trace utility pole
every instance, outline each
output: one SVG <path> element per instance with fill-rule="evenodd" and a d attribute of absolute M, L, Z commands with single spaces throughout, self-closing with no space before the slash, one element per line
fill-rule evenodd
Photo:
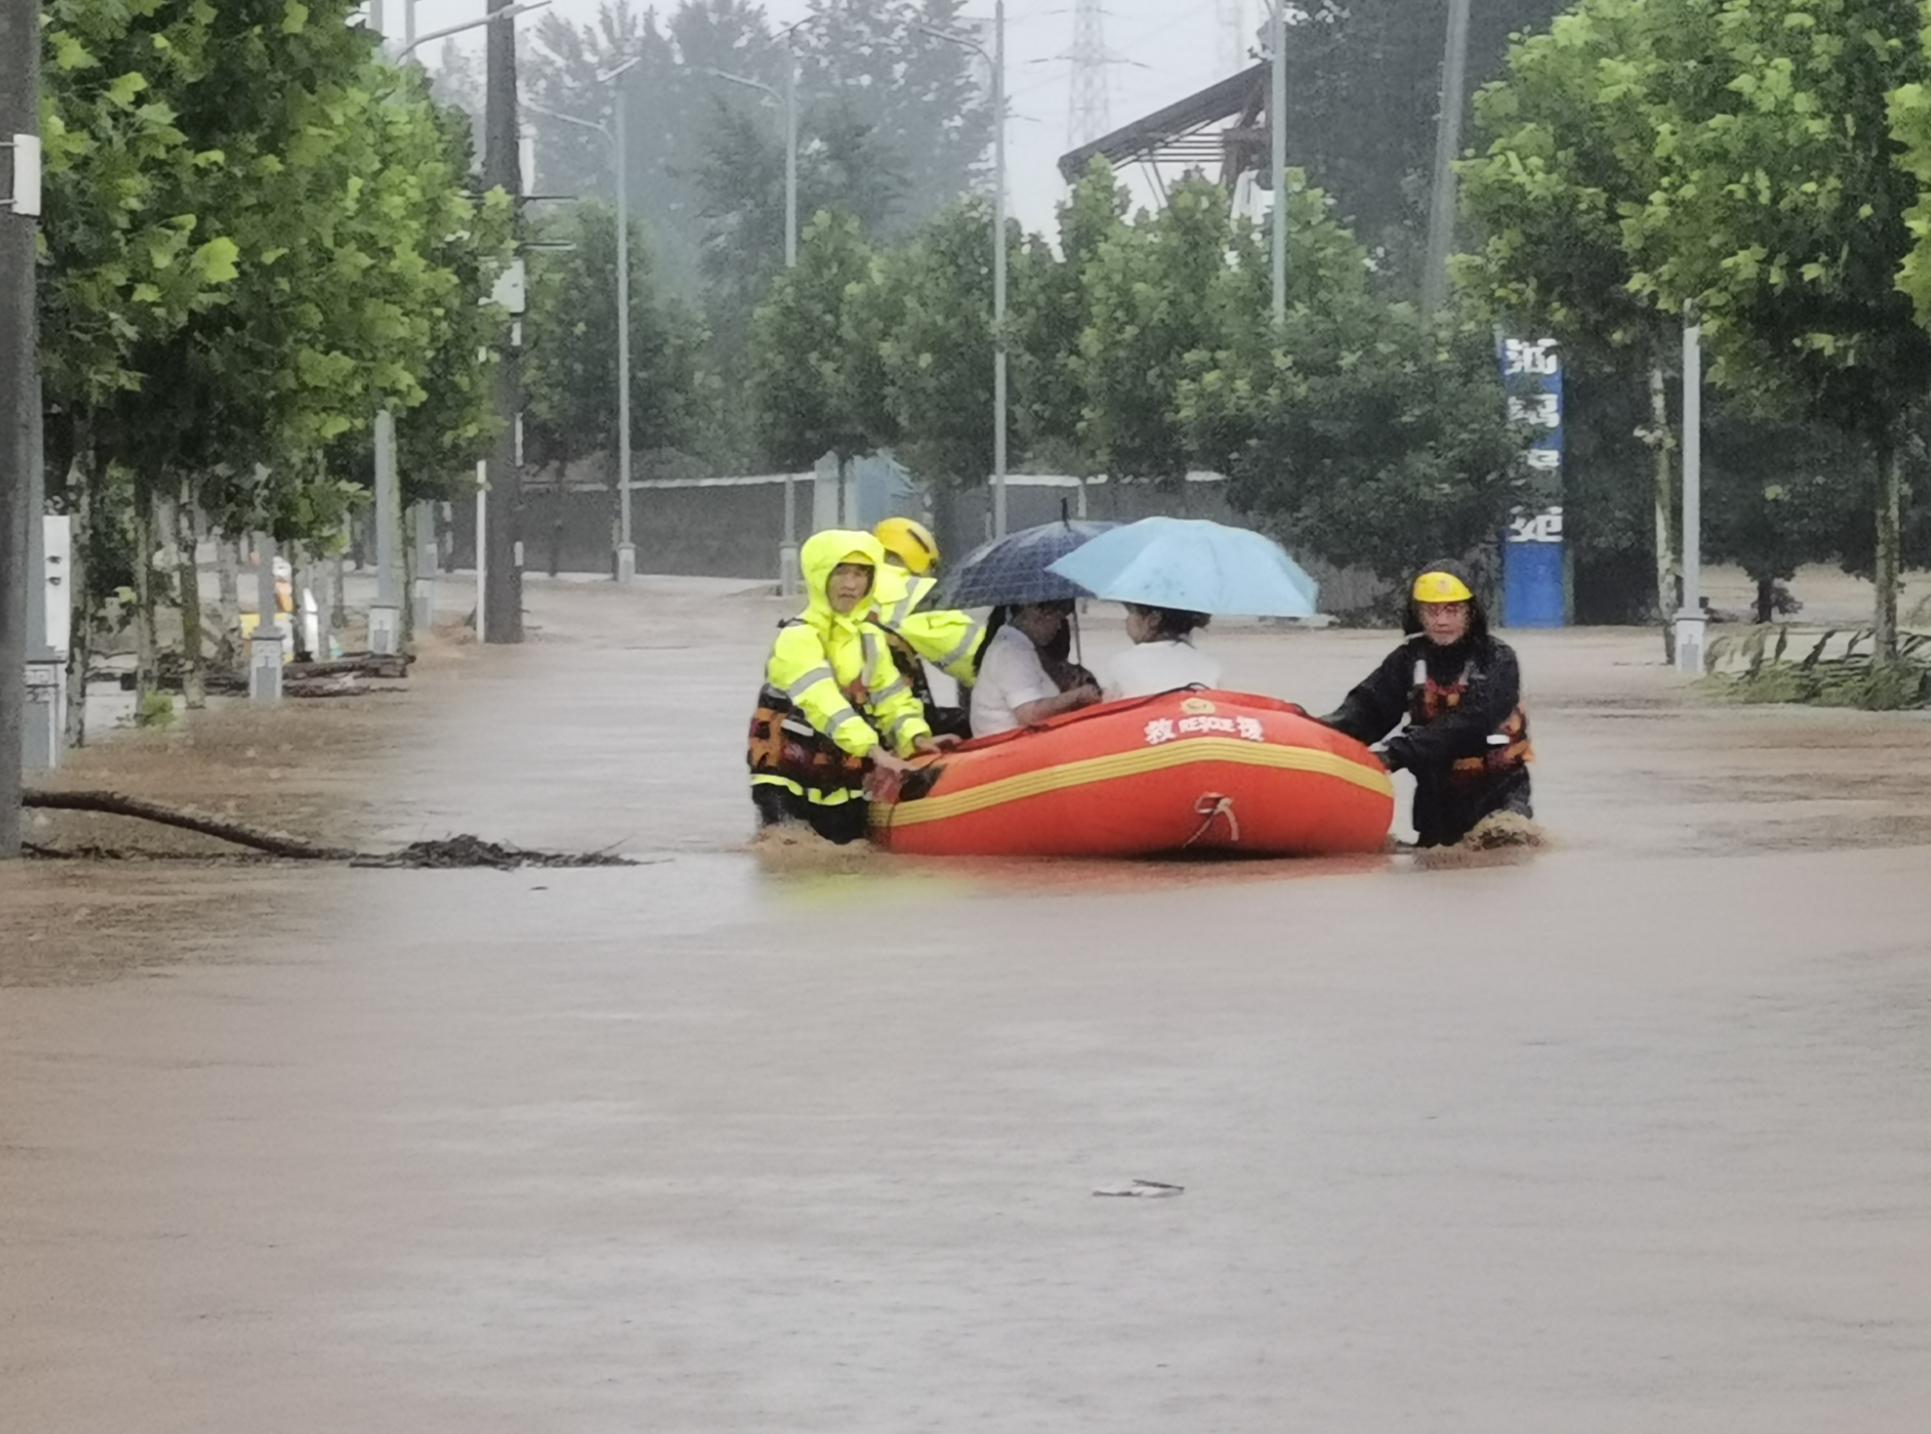
<path fill-rule="evenodd" d="M 1685 309 L 1683 329 L 1682 454 L 1682 605 L 1676 621 L 1676 654 L 1678 671 L 1697 676 L 1703 675 L 1706 628 L 1701 589 L 1701 492 L 1702 364 L 1700 320 L 1693 309 Z"/>
<path fill-rule="evenodd" d="M 412 595 L 414 629 L 418 643 L 431 632 L 434 624 L 436 579 L 441 563 L 436 536 L 436 503 L 424 499 L 414 505 L 415 573 Z"/>
<path fill-rule="evenodd" d="M 987 61 L 992 71 L 992 95 L 995 125 L 994 222 L 994 423 L 993 526 L 995 538 L 1007 533 L 1008 422 L 1007 251 L 1006 217 L 1007 197 L 1005 42 L 1005 0 L 995 0 L 993 49 L 968 36 L 922 24 L 917 26 L 923 33 L 974 51 Z"/>
<path fill-rule="evenodd" d="M 258 562 L 257 587 L 258 622 L 249 645 L 249 688 L 251 701 L 258 705 L 273 705 L 282 701 L 284 651 L 275 579 L 276 545 L 272 533 L 263 530 L 257 537 Z M 291 587 L 293 583 L 293 568 L 291 563 Z"/>
<path fill-rule="evenodd" d="M 1286 119 L 1287 89 L 1285 65 L 1286 31 L 1285 0 L 1271 0 L 1271 91 L 1269 105 L 1271 129 L 1271 165 L 1273 184 L 1272 265 L 1272 320 L 1276 331 L 1285 331 L 1287 312 L 1288 229 L 1287 126 Z"/>
<path fill-rule="evenodd" d="M 1463 116 L 1466 105 L 1466 81 L 1470 28 L 1470 0 L 1449 0 L 1449 17 L 1443 68 L 1425 269 L 1423 278 L 1422 307 L 1424 318 L 1434 315 L 1446 298 L 1448 279 L 1447 269 L 1454 236 L 1457 200 L 1457 178 L 1454 166 L 1460 151 Z"/>
<path fill-rule="evenodd" d="M 523 639 L 521 564 L 518 560 L 518 512 L 521 494 L 521 319 L 516 317 L 495 378 L 495 412 L 502 428 L 489 462 L 487 505 L 487 586 L 483 604 L 488 643 L 518 645 Z M 502 188 L 512 201 L 516 230 L 520 239 L 522 190 L 518 113 L 515 27 L 506 22 L 488 25 L 485 189 Z M 490 18 L 513 7 L 510 0 L 488 0 Z"/>
<path fill-rule="evenodd" d="M 642 60 L 638 56 L 602 76 L 614 87 L 614 162 L 616 170 L 617 216 L 617 306 L 619 409 L 620 538 L 617 555 L 617 582 L 626 585 L 635 581 L 636 553 L 632 522 L 633 455 L 630 328 L 629 213 L 627 170 L 627 73 Z"/>
<path fill-rule="evenodd" d="M 1006 37 L 1006 0 L 996 0 L 993 72 L 993 98 L 995 125 L 994 314 L 995 339 L 994 516 L 995 537 L 1004 537 L 1008 531 L 1008 436 L 1009 416 L 1007 311 L 1008 303 Z"/>
<path fill-rule="evenodd" d="M 21 848 L 28 582 L 43 582 L 43 573 L 28 573 L 28 525 L 39 525 L 41 514 L 28 511 L 31 479 L 43 459 L 36 445 L 39 390 L 36 327 L 36 237 L 40 212 L 39 65 L 40 35 L 38 0 L 0 0 L 0 144 L 4 144 L 6 184 L 0 188 L 0 861 L 19 857 Z"/>
<path fill-rule="evenodd" d="M 818 18 L 814 15 L 788 26 L 781 34 L 786 71 L 782 92 L 758 80 L 715 69 L 706 72 L 718 79 L 765 94 L 779 102 L 784 115 L 785 156 L 785 210 L 784 263 L 787 270 L 797 267 L 799 235 L 798 116 L 799 66 L 795 46 L 796 31 Z M 802 586 L 798 565 L 799 548 L 796 530 L 794 476 L 784 475 L 784 531 L 779 554 L 779 595 L 795 596 Z"/>
<path fill-rule="evenodd" d="M 395 419 L 393 412 L 386 408 L 378 412 L 374 427 L 374 464 L 377 583 L 377 595 L 370 614 L 369 627 L 370 651 L 378 656 L 395 656 L 401 649 L 400 511 Z"/>

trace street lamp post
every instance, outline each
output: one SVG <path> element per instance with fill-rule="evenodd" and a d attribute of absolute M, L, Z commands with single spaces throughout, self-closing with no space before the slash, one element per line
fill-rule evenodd
<path fill-rule="evenodd" d="M 1288 230 L 1287 130 L 1286 115 L 1287 93 L 1285 62 L 1286 35 L 1285 0 L 1271 0 L 1271 93 L 1270 97 L 1271 167 L 1273 184 L 1272 269 L 1272 320 L 1277 331 L 1285 329 L 1287 308 Z"/>
<path fill-rule="evenodd" d="M 996 0 L 993 49 L 967 36 L 923 25 L 918 28 L 934 37 L 975 51 L 991 66 L 995 117 L 994 290 L 994 447 L 993 502 L 994 536 L 1004 536 L 1008 529 L 1007 486 L 1008 450 L 1007 250 L 1006 215 L 1005 0 Z"/>
<path fill-rule="evenodd" d="M 1446 299 L 1448 282 L 1447 269 L 1455 228 L 1457 186 L 1455 164 L 1459 152 L 1466 87 L 1471 0 L 1450 0 L 1441 94 L 1425 268 L 1422 292 L 1423 316 L 1432 316 Z"/>
<path fill-rule="evenodd" d="M 798 111 L 798 63 L 793 42 L 796 32 L 820 17 L 813 15 L 792 24 L 781 33 L 785 48 L 785 84 L 782 92 L 761 81 L 715 69 L 707 71 L 715 78 L 757 91 L 779 102 L 784 112 L 785 146 L 785 214 L 784 259 L 787 271 L 797 264 L 799 236 Z M 788 473 L 784 476 L 784 528 L 779 557 L 779 588 L 781 596 L 794 596 L 800 587 L 794 477 Z"/>
<path fill-rule="evenodd" d="M 1682 466 L 1682 604 L 1676 620 L 1676 654 L 1678 670 L 1697 676 L 1703 675 L 1707 622 L 1702 609 L 1701 576 L 1701 458 L 1703 369 L 1700 320 L 1693 309 L 1686 309 L 1683 320 Z"/>
<path fill-rule="evenodd" d="M 398 60 L 407 58 L 419 48 L 432 42 L 485 26 L 510 21 L 520 16 L 549 6 L 553 0 L 524 0 L 524 3 L 514 4 L 480 17 L 418 36 L 412 36 L 398 53 Z M 409 28 L 413 30 L 413 8 L 412 4 Z"/>
<path fill-rule="evenodd" d="M 633 538 L 632 513 L 631 349 L 629 339 L 630 314 L 628 249 L 627 132 L 626 87 L 620 80 L 642 60 L 637 56 L 598 76 L 599 82 L 614 86 L 615 165 L 618 214 L 617 259 L 619 375 L 620 535 L 616 581 L 627 585 L 635 578 L 636 550 Z"/>
<path fill-rule="evenodd" d="M 631 347 L 629 339 L 630 313 L 628 248 L 627 127 L 626 87 L 618 81 L 642 61 L 636 57 L 596 77 L 600 83 L 614 84 L 614 111 L 612 127 L 574 117 L 527 102 L 525 107 L 542 116 L 599 134 L 610 147 L 617 195 L 617 295 L 619 503 L 619 543 L 616 554 L 615 581 L 626 585 L 635 580 L 636 560 L 632 518 L 633 446 L 631 428 Z"/>

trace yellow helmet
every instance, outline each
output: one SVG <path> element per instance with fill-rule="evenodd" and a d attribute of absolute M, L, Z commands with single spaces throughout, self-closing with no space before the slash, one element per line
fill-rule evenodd
<path fill-rule="evenodd" d="M 1419 604 L 1463 603 L 1473 601 L 1473 594 L 1464 581 L 1453 573 L 1438 571 L 1423 572 L 1416 580 L 1412 590 L 1413 601 Z"/>
<path fill-rule="evenodd" d="M 914 575 L 924 576 L 939 564 L 940 557 L 938 546 L 930 530 L 922 524 L 909 518 L 893 517 L 878 523 L 874 535 L 889 556 Z"/>

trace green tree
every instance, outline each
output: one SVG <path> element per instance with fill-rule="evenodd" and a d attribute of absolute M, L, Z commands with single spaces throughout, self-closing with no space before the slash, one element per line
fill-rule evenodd
<path fill-rule="evenodd" d="M 1089 267 L 1124 228 L 1131 200 L 1104 159 L 1097 159 L 1058 211 L 1059 254 L 1035 236 L 1016 257 L 1011 270 L 1010 336 L 1013 397 L 1017 436 L 1034 458 L 1088 477 L 1100 471 L 1100 461 L 1089 452 L 1084 435 L 1085 384 L 1080 340 L 1092 321 L 1093 288 L 1087 281 Z"/>
<path fill-rule="evenodd" d="M 1182 479 L 1193 461 L 1193 442 L 1178 409 L 1179 387 L 1196 355 L 1216 349 L 1227 334 L 1243 328 L 1242 315 L 1256 303 L 1255 278 L 1263 272 L 1252 227 L 1232 220 L 1227 193 L 1205 179 L 1191 178 L 1174 187 L 1167 206 L 1111 233 L 1081 270 L 1089 316 L 1080 341 L 1083 438 L 1094 458 L 1114 478 Z"/>
<path fill-rule="evenodd" d="M 983 484 L 993 467 L 993 342 L 992 213 L 990 204 L 974 198 L 945 211 L 909 242 L 881 258 L 870 290 L 888 295 L 888 318 L 876 317 L 869 332 L 881 359 L 880 375 L 891 417 L 880 435 L 890 441 L 915 477 L 930 485 L 957 488 Z M 867 380 L 855 361 L 853 373 L 861 395 Z M 1016 247 L 1017 227 L 1009 231 L 1009 253 Z"/>
<path fill-rule="evenodd" d="M 421 77 L 380 62 L 346 1 L 243 0 L 235 4 L 59 6 L 45 32 L 56 83 L 50 88 L 53 210 L 78 217 L 49 227 L 49 259 L 62 276 L 49 286 L 49 323 L 68 336 L 50 345 L 50 395 L 82 481 L 69 501 L 104 532 L 121 525 L 135 537 L 135 587 L 151 611 L 155 503 L 162 498 L 207 509 L 231 530 L 266 525 L 288 540 L 334 533 L 357 492 L 325 459 L 387 405 L 405 411 L 430 401 L 441 355 L 445 394 L 464 395 L 455 355 L 472 338 L 508 210 L 477 206 L 459 144 L 429 103 Z M 440 413 L 441 435 L 461 437 L 484 421 L 477 405 Z M 183 620 L 198 614 L 192 565 L 184 565 Z M 100 596 L 93 577 L 79 589 Z"/>
<path fill-rule="evenodd" d="M 1705 544 L 1711 558 L 1738 564 L 1755 585 L 1755 621 L 1767 624 L 1792 605 L 1781 589 L 1803 564 L 1843 553 L 1846 536 L 1855 532 L 1868 508 L 1858 485 L 1846 483 L 1844 476 L 1869 460 L 1861 445 L 1829 428 L 1810 423 L 1717 417 L 1707 427 L 1704 475 L 1715 499 L 1707 508 Z"/>
<path fill-rule="evenodd" d="M 931 35 L 928 30 L 971 31 L 965 0 L 810 0 L 811 22 L 795 32 L 801 67 L 801 93 L 809 100 L 834 97 L 853 123 L 863 127 L 905 182 L 896 208 L 897 233 L 912 232 L 972 188 L 985 173 L 993 138 L 993 119 L 984 84 L 975 70 L 979 63 L 967 50 Z"/>
<path fill-rule="evenodd" d="M 1931 329 L 1931 84 L 1909 79 L 1890 96 L 1890 115 L 1895 139 L 1902 148 L 1900 163 L 1917 184 L 1920 197 L 1905 217 L 1914 242 L 1900 272 L 1900 285 L 1914 301 L 1920 322 Z M 1931 0 L 1921 5 L 1922 21 L 1918 44 L 1921 55 L 1931 56 Z"/>
<path fill-rule="evenodd" d="M 1491 546 L 1522 494 L 1524 436 L 1512 428 L 1486 332 L 1471 324 L 1444 337 L 1406 304 L 1389 304 L 1371 295 L 1353 295 L 1317 313 L 1300 311 L 1283 350 L 1227 354 L 1182 389 L 1183 410 L 1234 480 L 1234 503 L 1258 516 L 1299 550 L 1396 580 L 1440 553 L 1469 553 Z"/>
<path fill-rule="evenodd" d="M 797 266 L 780 276 L 754 317 L 751 396 L 760 442 L 773 461 L 788 468 L 810 467 L 829 453 L 842 463 L 877 446 L 865 416 L 873 403 L 864 398 L 854 381 L 853 349 L 845 323 L 847 308 L 874 276 L 874 255 L 856 218 L 824 212 L 803 231 Z"/>
<path fill-rule="evenodd" d="M 1879 655 L 1895 654 L 1905 455 L 1923 416 L 1924 374 L 1931 369 L 1931 335 L 1914 322 L 1910 300 L 1898 283 L 1914 247 L 1907 214 L 1920 200 L 1919 188 L 1890 133 L 1889 97 L 1927 79 L 1928 58 L 1914 36 L 1923 16 L 1915 0 L 1672 0 L 1649 6 L 1647 42 L 1632 76 L 1657 136 L 1660 180 L 1642 211 L 1628 220 L 1627 237 L 1637 265 L 1633 289 L 1671 311 L 1692 304 L 1705 322 L 1717 384 L 1773 402 L 1791 402 L 1867 444 L 1874 455 L 1876 626 Z"/>
<path fill-rule="evenodd" d="M 1412 0 L 1314 0 L 1291 8 L 1287 53 L 1290 163 L 1306 170 L 1312 182 L 1335 198 L 1338 211 L 1405 294 L 1418 280 L 1439 108 L 1445 7 L 1413 5 Z M 1471 12 L 1469 75 L 1471 89 L 1500 74 L 1511 35 L 1541 29 L 1564 8 L 1563 0 L 1482 0 Z"/>
<path fill-rule="evenodd" d="M 1193 453 L 1231 475 L 1235 503 L 1256 515 L 1299 550 L 1396 579 L 1440 552 L 1468 552 L 1491 545 L 1522 493 L 1524 436 L 1511 428 L 1488 328 L 1472 321 L 1425 324 L 1412 305 L 1388 302 L 1372 288 L 1367 253 L 1335 218 L 1328 198 L 1295 176 L 1290 201 L 1290 311 L 1282 330 L 1270 322 L 1270 264 L 1252 234 L 1240 234 L 1218 283 L 1228 285 L 1210 340 L 1187 355 L 1172 409 Z"/>
<path fill-rule="evenodd" d="M 1588 571 L 1602 563 L 1613 579 L 1624 575 L 1616 554 L 1642 545 L 1649 553 L 1654 616 L 1663 620 L 1666 646 L 1674 640 L 1670 619 L 1677 605 L 1673 521 L 1676 446 L 1667 398 L 1667 378 L 1678 343 L 1672 321 L 1629 290 L 1635 266 L 1624 244 L 1624 220 L 1644 203 L 1657 181 L 1653 134 L 1629 77 L 1643 38 L 1641 0 L 1590 0 L 1556 19 L 1548 32 L 1518 38 L 1509 50 L 1505 76 L 1475 96 L 1478 155 L 1460 163 L 1462 205 L 1480 247 L 1457 263 L 1460 285 L 1506 325 L 1531 324 L 1562 338 L 1571 385 L 1565 503 L 1570 541 L 1578 550 L 1578 605 Z M 1648 525 L 1637 520 L 1638 494 L 1645 447 L 1649 462 Z"/>
<path fill-rule="evenodd" d="M 619 383 L 616 299 L 616 219 L 612 208 L 586 201 L 545 231 L 545 236 L 573 244 L 571 250 L 540 260 L 527 325 L 530 341 L 525 373 L 528 408 L 528 436 L 533 462 L 562 464 L 599 452 L 608 459 L 613 485 L 618 444 Z M 646 239 L 633 222 L 629 250 L 631 443 L 638 453 L 686 447 L 698 436 L 700 326 L 685 307 L 661 292 Z"/>

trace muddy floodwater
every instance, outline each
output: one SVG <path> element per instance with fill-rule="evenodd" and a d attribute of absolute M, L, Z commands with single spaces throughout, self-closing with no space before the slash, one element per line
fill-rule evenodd
<path fill-rule="evenodd" d="M 636 868 L 503 874 L 151 862 L 29 864 L 0 872 L 0 1428 L 46 1434 L 579 1431 L 1372 1431 L 1899 1431 L 1931 1428 L 1931 719 L 1700 704 L 1657 664 L 1656 638 L 1632 631 L 1521 637 L 1539 751 L 1537 803 L 1553 844 L 1530 860 L 1429 871 L 1407 857 L 1305 864 L 906 863 L 867 853 L 752 853 L 741 741 L 777 604 L 716 584 L 532 585 L 533 641 L 516 651 L 440 645 L 401 697 L 303 705 L 276 725 L 241 715 L 87 754 L 66 782 L 121 785 L 369 848 L 466 831 L 531 847 L 626 851 Z M 1386 649 L 1386 634 L 1214 631 L 1230 684 L 1326 707 Z M 157 835 L 76 823 L 40 827 L 41 842 L 163 843 Z M 1137 1179 L 1186 1187 L 1170 1199 L 1096 1198 Z M 1117 644 L 1117 618 L 1094 614 L 1090 649 Z"/>

